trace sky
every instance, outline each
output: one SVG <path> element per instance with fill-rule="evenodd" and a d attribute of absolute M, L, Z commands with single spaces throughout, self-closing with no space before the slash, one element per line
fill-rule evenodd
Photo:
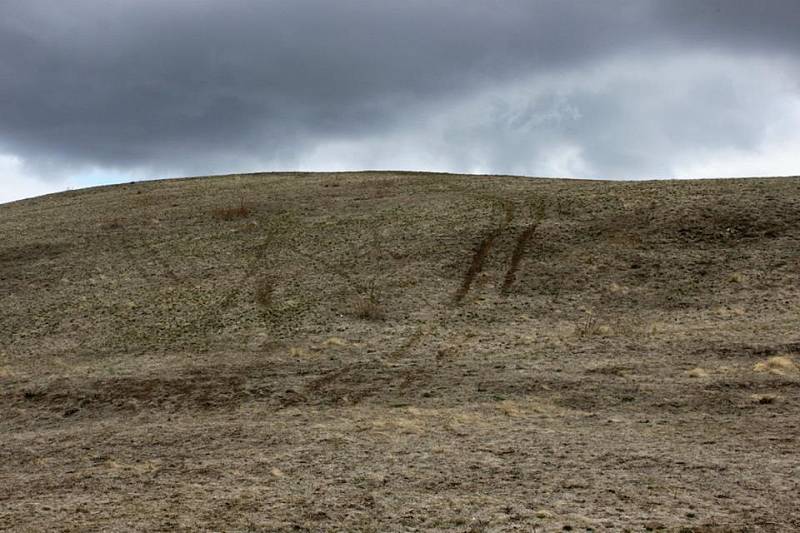
<path fill-rule="evenodd" d="M 800 4 L 794 0 L 107 0 L 1 0 L 0 5 L 0 202 L 93 185 L 169 177 L 260 171 L 394 169 L 613 179 L 686 178 L 800 174 Z"/>

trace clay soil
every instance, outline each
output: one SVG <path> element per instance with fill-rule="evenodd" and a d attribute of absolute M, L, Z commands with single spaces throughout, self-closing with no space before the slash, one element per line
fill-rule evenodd
<path fill-rule="evenodd" d="M 70 192 L 0 206 L 0 529 L 19 531 L 781 531 L 800 530 L 800 184 L 795 178 L 639 182 L 610 182 L 383 172 L 323 174 L 258 174 L 138 183 Z"/>

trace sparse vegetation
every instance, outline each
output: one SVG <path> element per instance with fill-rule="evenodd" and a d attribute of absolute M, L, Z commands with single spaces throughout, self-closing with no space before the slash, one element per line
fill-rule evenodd
<path fill-rule="evenodd" d="M 602 323 L 595 315 L 588 314 L 575 324 L 575 335 L 579 338 L 585 338 L 595 336 L 610 334 L 610 327 Z"/>
<path fill-rule="evenodd" d="M 792 531 L 800 520 L 792 487 L 799 431 L 798 246 L 800 239 L 800 179 L 624 183 L 396 173 L 290 173 L 158 182 L 94 189 L 0 206 L 0 480 L 0 529 L 45 530 L 358 530 L 506 529 L 642 530 L 658 522 L 668 530 L 719 529 L 719 524 Z"/>
<path fill-rule="evenodd" d="M 781 376 L 785 376 L 800 375 L 800 367 L 798 367 L 791 357 L 783 355 L 785 356 L 773 356 L 764 361 L 756 363 L 752 369 L 756 372 L 765 372 L 775 374 Z"/>
<path fill-rule="evenodd" d="M 212 214 L 215 219 L 223 221 L 231 221 L 239 219 L 248 218 L 252 213 L 252 209 L 249 203 L 243 194 L 239 199 L 238 205 L 226 207 L 218 207 L 212 210 Z"/>
<path fill-rule="evenodd" d="M 371 294 L 365 297 L 363 296 L 359 296 L 355 298 L 353 306 L 353 314 L 358 318 L 365 320 L 379 321 L 386 319 L 385 311 L 375 296 Z"/>
<path fill-rule="evenodd" d="M 688 371 L 687 375 L 692 378 L 706 378 L 710 375 L 707 371 L 702 368 L 697 367 Z"/>

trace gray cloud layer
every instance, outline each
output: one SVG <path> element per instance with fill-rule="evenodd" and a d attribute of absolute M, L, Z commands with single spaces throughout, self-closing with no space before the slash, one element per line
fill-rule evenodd
<path fill-rule="evenodd" d="M 602 1 L 461 0 L 377 2 L 366 0 L 217 1 L 205 0 L 7 0 L 0 5 L 0 153 L 15 155 L 38 174 L 56 179 L 88 168 L 161 174 L 225 172 L 243 169 L 292 168 L 396 167 L 534 174 L 569 173 L 584 176 L 642 177 L 718 168 L 721 156 L 740 161 L 780 155 L 787 166 L 798 163 L 781 151 L 798 127 L 798 76 L 800 5 L 797 1 L 704 0 L 614 0 Z"/>

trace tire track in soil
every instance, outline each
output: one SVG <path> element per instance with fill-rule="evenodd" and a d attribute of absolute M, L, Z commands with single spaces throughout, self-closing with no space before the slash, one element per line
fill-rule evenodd
<path fill-rule="evenodd" d="M 483 239 L 478 245 L 473 254 L 470 265 L 463 277 L 462 282 L 454 297 L 455 303 L 460 303 L 469 292 L 476 278 L 483 270 L 485 261 L 489 254 L 496 239 L 500 237 L 509 226 L 513 220 L 514 216 L 514 206 L 507 202 L 500 200 L 503 211 L 503 218 L 496 228 Z"/>
<path fill-rule="evenodd" d="M 538 222 L 534 222 L 527 227 L 518 235 L 515 246 L 513 251 L 508 269 L 504 277 L 504 281 L 501 290 L 501 294 L 508 295 L 516 279 L 516 275 L 520 265 L 521 261 L 524 256 L 526 249 L 538 226 Z"/>
<path fill-rule="evenodd" d="M 462 283 L 455 295 L 455 302 L 460 303 L 469 292 L 475 279 L 483 269 L 485 261 L 495 241 L 502 233 L 505 228 L 502 227 L 497 229 L 488 235 L 478 244 L 472 257 L 470 265 L 463 277 Z"/>

